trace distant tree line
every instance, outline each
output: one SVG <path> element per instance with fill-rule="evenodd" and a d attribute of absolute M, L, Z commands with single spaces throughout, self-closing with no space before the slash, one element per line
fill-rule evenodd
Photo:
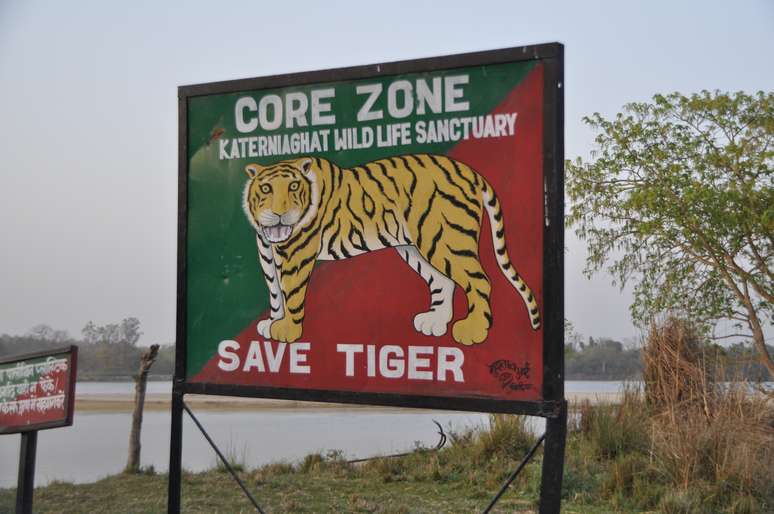
<path fill-rule="evenodd" d="M 716 356 L 719 360 L 719 368 L 722 375 L 721 379 L 728 380 L 745 379 L 756 382 L 760 382 L 771 381 L 771 377 L 765 364 L 760 358 L 760 353 L 753 342 L 743 343 L 739 342 L 726 347 L 715 344 L 710 345 L 711 351 L 714 351 Z M 769 354 L 774 354 L 774 346 L 766 344 L 765 347 Z"/>
<path fill-rule="evenodd" d="M 0 334 L 0 356 L 45 350 L 72 344 L 79 345 L 78 375 L 80 380 L 127 380 L 138 371 L 142 353 L 148 348 L 137 344 L 141 336 L 140 322 L 137 318 L 129 317 L 118 323 L 98 325 L 90 321 L 83 327 L 80 340 L 73 338 L 66 331 L 54 329 L 46 324 L 37 325 L 23 335 Z M 584 338 L 574 331 L 572 324 L 566 321 L 565 367 L 567 380 L 639 380 L 642 372 L 641 348 L 608 338 Z M 764 381 L 768 379 L 766 367 L 760 360 L 753 344 L 738 343 L 725 347 L 707 342 L 706 348 L 717 360 L 724 380 L 745 379 L 753 381 Z M 174 370 L 174 345 L 161 345 L 157 360 L 151 370 L 151 379 L 171 378 Z M 769 346 L 769 351 L 774 353 L 774 347 Z"/>
<path fill-rule="evenodd" d="M 627 348 L 623 343 L 607 338 L 590 338 L 586 341 L 576 337 L 568 340 L 565 346 L 565 370 L 567 380 L 640 380 L 642 372 L 642 350 L 638 347 Z M 754 345 L 750 343 L 738 343 L 725 347 L 707 341 L 704 346 L 709 358 L 714 359 L 719 381 L 745 380 L 760 382 L 770 380 L 766 366 L 761 361 Z M 774 353 L 774 347 L 768 345 L 769 352 Z"/>
<path fill-rule="evenodd" d="M 137 344 L 141 338 L 140 322 L 137 318 L 129 317 L 118 323 L 98 325 L 90 321 L 83 327 L 81 340 L 71 337 L 66 331 L 54 329 L 46 324 L 39 324 L 23 335 L 0 334 L 0 355 L 12 355 L 47 350 L 73 344 L 79 346 L 78 367 L 78 376 L 80 380 L 125 380 L 133 376 L 138 370 L 142 353 L 148 348 Z M 170 378 L 174 370 L 174 345 L 165 345 L 160 348 L 158 357 L 152 369 L 151 378 Z"/>
<path fill-rule="evenodd" d="M 642 371 L 641 353 L 639 348 L 625 348 L 621 342 L 606 338 L 596 339 L 589 337 L 587 342 L 580 341 L 567 343 L 565 347 L 565 360 L 566 378 L 570 380 L 635 380 L 640 378 Z"/>

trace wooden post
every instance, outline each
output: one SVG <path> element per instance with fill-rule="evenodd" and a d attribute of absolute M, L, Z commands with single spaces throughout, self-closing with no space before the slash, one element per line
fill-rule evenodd
<path fill-rule="evenodd" d="M 141 443 L 141 431 L 143 416 L 144 404 L 147 382 L 147 377 L 150 369 L 157 357 L 159 349 L 159 344 L 149 346 L 151 347 L 143 353 L 138 374 L 134 377 L 135 385 L 135 389 L 134 408 L 132 418 L 132 424 L 130 433 L 128 457 L 125 472 L 130 473 L 135 473 L 139 471 L 140 467 Z"/>

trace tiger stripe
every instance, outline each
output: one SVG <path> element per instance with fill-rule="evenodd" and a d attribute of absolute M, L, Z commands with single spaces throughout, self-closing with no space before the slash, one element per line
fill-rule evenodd
<path fill-rule="evenodd" d="M 527 308 L 532 329 L 540 328 L 541 322 L 538 305 L 530 289 L 520 276 L 512 264 L 508 254 L 504 236 L 504 224 L 501 207 L 499 201 L 492 188 L 489 185 L 483 194 L 485 202 L 486 210 L 489 216 L 494 248 L 496 248 L 495 255 L 497 261 L 502 270 L 503 274 L 511 283 L 523 299 Z"/>

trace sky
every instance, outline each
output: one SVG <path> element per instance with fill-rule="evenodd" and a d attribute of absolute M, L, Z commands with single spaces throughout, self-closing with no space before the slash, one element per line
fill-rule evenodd
<path fill-rule="evenodd" d="M 628 101 L 646 101 L 657 93 L 707 90 L 771 90 L 774 85 L 774 2 L 767 0 L 711 1 L 462 2 L 452 1 L 333 2 L 135 2 L 0 0 L 0 287 L 0 333 L 19 334 L 42 322 L 77 336 L 88 320 L 104 325 L 133 315 L 141 320 L 144 344 L 175 341 L 177 174 L 177 86 L 189 84 L 435 56 L 556 41 L 565 44 L 565 153 L 568 158 L 590 154 L 594 136 L 580 120 L 595 111 L 611 117 Z M 639 335 L 629 316 L 630 290 L 619 291 L 603 273 L 588 280 L 583 275 L 585 248 L 568 230 L 565 275 L 566 315 L 580 334 L 633 340 Z"/>

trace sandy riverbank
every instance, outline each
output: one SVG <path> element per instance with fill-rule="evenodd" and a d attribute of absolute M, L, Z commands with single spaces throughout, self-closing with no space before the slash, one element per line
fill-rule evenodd
<path fill-rule="evenodd" d="M 356 409 L 391 409 L 387 407 L 381 407 L 312 402 L 302 402 L 296 401 L 196 395 L 186 395 L 186 403 L 197 410 L 258 410 L 281 409 L 320 409 L 341 408 Z M 85 394 L 76 396 L 76 411 L 83 412 L 118 412 L 131 411 L 133 407 L 133 395 L 117 394 Z M 603 403 L 613 403 L 619 401 L 621 393 L 567 393 L 567 400 L 572 404 L 587 400 L 594 404 Z M 161 411 L 170 409 L 170 394 L 146 394 L 145 409 L 149 411 Z"/>

